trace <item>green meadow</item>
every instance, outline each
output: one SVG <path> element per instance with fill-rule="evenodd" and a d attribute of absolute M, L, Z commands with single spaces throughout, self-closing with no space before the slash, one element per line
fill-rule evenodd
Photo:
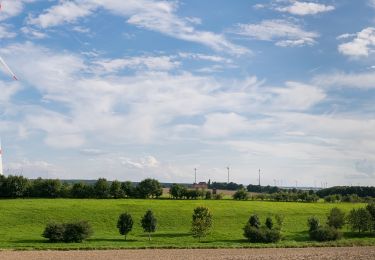
<path fill-rule="evenodd" d="M 309 216 L 318 216 L 324 224 L 328 212 L 333 206 L 348 212 L 355 207 L 362 207 L 366 204 L 359 204 L 341 203 L 337 204 L 317 203 L 267 202 L 255 201 L 213 200 L 174 200 L 166 199 L 152 200 L 130 199 L 105 200 L 85 199 L 13 199 L 11 200 L 0 200 L 0 249 L 101 249 L 124 248 L 185 248 L 258 247 L 287 247 L 330 246 L 375 245 L 375 237 L 367 236 L 358 236 L 345 227 L 343 228 L 344 237 L 341 241 L 321 243 L 310 241 L 308 236 L 306 223 Z M 284 215 L 284 225 L 282 230 L 283 240 L 276 244 L 251 244 L 244 239 L 242 229 L 250 215 L 255 213 L 259 215 L 263 224 L 266 217 L 276 214 Z M 41 235 L 46 224 L 53 221 L 70 221 L 73 220 L 88 220 L 94 228 L 94 234 L 90 239 L 82 243 L 49 243 Z M 208 206 L 213 214 L 213 228 L 211 234 L 200 242 L 191 236 L 190 231 L 191 218 L 193 209 L 198 206 Z M 140 226 L 140 220 L 147 209 L 152 209 L 158 220 L 158 229 L 152 236 L 152 241 L 148 241 L 148 237 L 143 232 Z M 128 236 L 127 242 L 118 232 L 116 225 L 119 214 L 126 211 L 133 215 L 134 225 L 133 230 Z"/>

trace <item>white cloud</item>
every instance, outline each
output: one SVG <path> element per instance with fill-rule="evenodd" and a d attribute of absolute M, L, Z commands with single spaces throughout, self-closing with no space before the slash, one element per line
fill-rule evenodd
<path fill-rule="evenodd" d="M 347 87 L 363 89 L 375 89 L 375 72 L 350 73 L 338 72 L 333 72 L 335 73 L 325 74 L 319 75 L 313 78 L 314 84 L 324 87 L 337 87 L 335 88 Z"/>
<path fill-rule="evenodd" d="M 210 138 L 225 137 L 231 135 L 248 130 L 249 130 L 251 126 L 250 122 L 246 118 L 235 113 L 213 113 L 205 116 L 206 120 L 202 127 L 203 133 Z"/>
<path fill-rule="evenodd" d="M 60 25 L 64 23 L 74 23 L 79 19 L 91 15 L 97 8 L 102 8 L 116 15 L 122 16 L 127 19 L 127 23 L 132 24 L 138 27 L 158 32 L 182 40 L 199 43 L 205 45 L 218 51 L 224 51 L 236 54 L 243 54 L 249 52 L 246 48 L 234 44 L 227 39 L 224 35 L 206 31 L 198 30 L 193 26 L 200 23 L 200 19 L 190 17 L 184 18 L 178 17 L 175 13 L 178 6 L 175 2 L 140 0 L 123 1 L 119 0 L 87 0 L 83 1 L 65 1 L 49 8 L 42 14 L 36 17 L 31 17 L 28 22 L 31 25 L 36 25 L 45 28 Z"/>
<path fill-rule="evenodd" d="M 29 178 L 34 178 L 38 177 L 47 178 L 58 178 L 62 171 L 58 167 L 46 161 L 42 160 L 32 160 L 24 158 L 23 159 L 11 162 L 5 164 L 5 170 L 6 174 L 17 175 L 22 175 Z"/>
<path fill-rule="evenodd" d="M 126 68 L 135 69 L 141 69 L 145 68 L 149 70 L 163 71 L 164 70 L 171 70 L 176 68 L 179 66 L 179 62 L 174 60 L 172 56 L 140 56 L 136 57 L 128 57 L 119 59 L 105 60 L 97 60 L 93 63 L 99 66 L 96 71 L 100 72 L 100 71 L 108 73 L 112 73 Z"/>
<path fill-rule="evenodd" d="M 38 30 L 34 29 L 30 27 L 23 27 L 21 28 L 22 34 L 23 32 L 26 36 L 37 39 L 42 39 L 47 37 L 47 34 L 44 33 Z"/>
<path fill-rule="evenodd" d="M 13 31 L 12 30 L 9 25 L 3 25 L 5 24 L 1 25 L 0 26 L 0 39 L 13 38 L 17 36 L 17 34 Z"/>
<path fill-rule="evenodd" d="M 274 41 L 277 46 L 288 47 L 298 46 L 311 45 L 315 44 L 315 39 L 319 37 L 319 33 L 306 31 L 298 25 L 286 20 L 264 20 L 258 24 L 239 24 L 237 30 L 234 32 L 243 36 L 260 40 L 269 41 Z"/>
<path fill-rule="evenodd" d="M 331 11 L 335 9 L 335 7 L 331 5 L 326 5 L 317 3 L 309 2 L 305 2 L 295 1 L 294 3 L 288 6 L 282 7 L 278 7 L 275 9 L 281 12 L 287 12 L 291 14 L 303 16 L 308 15 L 314 15 L 320 13 L 327 12 Z"/>
<path fill-rule="evenodd" d="M 16 0 L 18 1 L 12 0 L 4 0 L 0 2 L 2 3 L 1 4 L 0 21 L 2 21 L 12 17 L 16 16 L 22 12 L 25 4 L 34 2 L 36 0 Z"/>
<path fill-rule="evenodd" d="M 352 57 L 361 57 L 365 56 L 366 57 L 370 55 L 371 53 L 375 51 L 375 28 L 371 27 L 368 27 L 357 33 L 355 38 L 351 41 L 346 43 L 340 44 L 338 47 L 339 52 L 345 55 Z"/>
<path fill-rule="evenodd" d="M 272 100 L 274 100 L 272 105 L 276 108 L 279 109 L 302 110 L 306 110 L 310 108 L 314 105 L 325 99 L 326 95 L 323 90 L 315 86 L 308 85 L 296 82 L 286 82 L 286 88 L 275 88 L 270 90 L 271 93 L 275 93 L 277 96 Z"/>
<path fill-rule="evenodd" d="M 124 157 L 119 157 L 121 164 L 127 167 L 132 168 L 141 169 L 156 168 L 160 166 L 160 162 L 153 156 L 151 156 L 149 155 L 135 160 L 130 158 Z"/>

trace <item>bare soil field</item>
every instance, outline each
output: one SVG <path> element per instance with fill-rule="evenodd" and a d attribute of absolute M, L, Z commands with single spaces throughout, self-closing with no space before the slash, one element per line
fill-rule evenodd
<path fill-rule="evenodd" d="M 233 259 L 239 260 L 246 259 L 259 259 L 263 260 L 276 259 L 298 260 L 302 259 L 315 260 L 327 259 L 360 260 L 375 260 L 375 247 L 337 247 L 335 248 L 293 248 L 249 249 L 157 249 L 123 250 L 103 250 L 81 251 L 0 251 L 0 259 L 15 260 L 23 259 L 32 260 L 47 260 L 75 259 L 79 260 L 88 259 L 92 260 L 103 259 L 109 259 L 113 260 L 122 259 L 151 259 L 155 260 L 160 259 L 208 259 L 212 260 Z"/>

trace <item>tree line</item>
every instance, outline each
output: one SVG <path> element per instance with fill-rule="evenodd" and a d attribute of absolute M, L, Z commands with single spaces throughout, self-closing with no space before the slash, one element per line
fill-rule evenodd
<path fill-rule="evenodd" d="M 156 179 L 146 179 L 135 185 L 129 181 L 121 182 L 116 180 L 111 182 L 108 181 L 104 178 L 99 178 L 95 183 L 91 184 L 81 182 L 72 184 L 60 181 L 59 179 L 45 179 L 39 178 L 34 180 L 30 180 L 22 176 L 14 176 L 10 175 L 7 177 L 0 175 L 0 197 L 5 198 L 96 198 L 100 199 L 115 198 L 159 198 L 162 194 L 162 186 Z"/>

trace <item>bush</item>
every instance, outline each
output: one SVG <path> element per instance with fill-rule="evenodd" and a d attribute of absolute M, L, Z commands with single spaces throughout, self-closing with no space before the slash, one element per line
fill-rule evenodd
<path fill-rule="evenodd" d="M 206 191 L 205 195 L 205 199 L 209 200 L 212 199 L 212 192 L 210 191 Z"/>
<path fill-rule="evenodd" d="M 143 217 L 141 221 L 142 229 L 143 227 L 144 232 L 148 232 L 149 238 L 150 241 L 151 239 L 151 233 L 156 231 L 157 224 L 157 220 L 154 216 L 152 211 L 150 210 L 148 210 Z"/>
<path fill-rule="evenodd" d="M 319 219 L 315 217 L 310 217 L 308 220 L 309 231 L 310 233 L 318 229 L 320 224 L 319 221 Z"/>
<path fill-rule="evenodd" d="M 345 213 L 341 210 L 338 208 L 332 208 L 327 218 L 327 225 L 331 227 L 333 227 L 337 229 L 341 229 L 344 226 L 345 222 Z"/>
<path fill-rule="evenodd" d="M 322 242 L 323 241 L 329 241 L 341 239 L 342 235 L 336 228 L 328 226 L 323 226 L 325 227 L 319 227 L 315 230 L 313 230 L 309 233 L 311 239 Z"/>
<path fill-rule="evenodd" d="M 93 234 L 92 229 L 90 225 L 87 221 L 80 221 L 76 222 L 68 223 L 64 224 L 65 231 L 64 229 L 64 236 L 63 238 L 64 242 L 81 242 L 85 240 Z"/>
<path fill-rule="evenodd" d="M 132 229 L 133 225 L 133 221 L 131 215 L 127 213 L 124 213 L 120 215 L 117 223 L 117 227 L 119 230 L 119 232 L 120 234 L 125 236 L 125 241 L 127 235 Z"/>
<path fill-rule="evenodd" d="M 219 194 L 214 194 L 214 198 L 215 200 L 219 200 L 223 199 L 224 195 L 223 193 L 217 193 Z"/>
<path fill-rule="evenodd" d="M 90 225 L 87 221 L 76 221 L 78 222 L 64 223 L 65 224 L 53 223 L 47 224 L 47 225 L 42 235 L 43 237 L 48 238 L 50 242 L 82 242 L 93 234 L 92 229 Z"/>
<path fill-rule="evenodd" d="M 48 223 L 42 235 L 43 237 L 48 239 L 51 242 L 56 242 L 63 241 L 65 228 L 63 224 L 55 223 Z"/>
<path fill-rule="evenodd" d="M 233 199 L 238 200 L 247 200 L 248 198 L 248 194 L 246 190 L 244 189 L 239 189 L 241 190 L 237 190 L 233 195 Z"/>
<path fill-rule="evenodd" d="M 255 215 L 250 216 L 249 221 L 248 219 L 248 223 L 250 224 L 250 226 L 257 228 L 259 228 L 261 224 L 260 223 L 259 217 L 258 216 L 254 214 Z"/>
<path fill-rule="evenodd" d="M 267 217 L 266 220 L 265 224 L 267 228 L 272 229 L 273 227 L 273 221 L 271 217 Z"/>
<path fill-rule="evenodd" d="M 252 243 L 273 243 L 278 242 L 281 238 L 280 231 L 275 229 L 270 229 L 266 227 L 257 228 L 253 226 L 250 225 L 250 223 L 247 223 L 244 228 L 244 236 Z"/>
<path fill-rule="evenodd" d="M 199 240 L 203 237 L 204 237 L 209 233 L 210 229 L 212 226 L 212 215 L 208 208 L 206 207 L 197 207 L 196 209 L 195 207 L 192 217 L 192 226 L 191 230 L 194 238 L 195 237 L 199 239 Z"/>

